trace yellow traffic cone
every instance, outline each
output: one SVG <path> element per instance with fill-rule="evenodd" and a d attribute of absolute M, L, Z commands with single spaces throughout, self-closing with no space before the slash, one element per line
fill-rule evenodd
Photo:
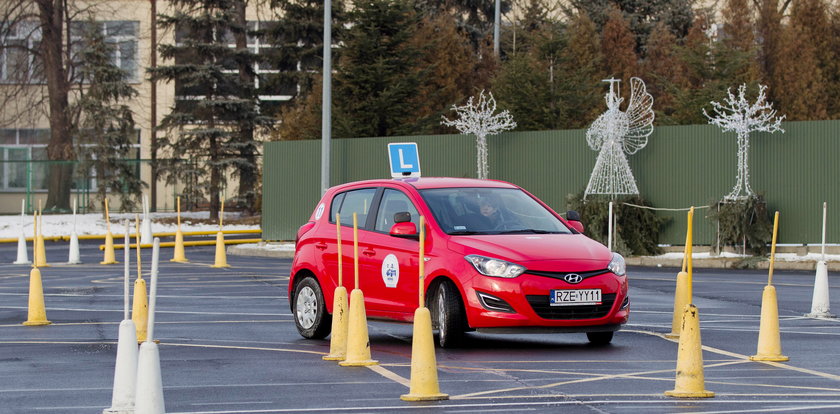
<path fill-rule="evenodd" d="M 401 396 L 403 401 L 421 401 L 444 400 L 449 398 L 448 394 L 441 393 L 438 382 L 435 352 L 430 311 L 425 306 L 415 311 L 413 331 L 410 388 L 409 393 Z"/>
<path fill-rule="evenodd" d="M 146 340 L 148 319 L 148 304 L 146 288 L 146 283 L 144 279 L 139 278 L 135 281 L 134 290 L 132 312 L 132 321 L 134 322 L 136 329 L 138 343 L 142 343 Z"/>
<path fill-rule="evenodd" d="M 227 264 L 226 257 L 226 253 L 225 248 L 224 237 L 222 231 L 218 231 L 216 239 L 216 245 L 215 262 L 212 267 L 216 268 L 231 267 Z"/>
<path fill-rule="evenodd" d="M 758 343 L 756 355 L 750 357 L 750 360 L 757 361 L 789 361 L 788 357 L 781 354 L 781 348 L 776 290 L 774 286 L 768 284 L 764 289 L 762 299 L 762 305 Z"/>
<path fill-rule="evenodd" d="M 338 364 L 342 366 L 363 366 L 378 365 L 378 361 L 371 359 L 370 346 L 366 317 L 363 293 L 360 289 L 355 289 L 351 292 L 348 328 L 347 350 L 345 360 Z"/>
<path fill-rule="evenodd" d="M 28 316 L 27 321 L 23 322 L 23 325 L 28 326 L 39 326 L 52 324 L 46 317 L 45 306 L 43 292 L 41 275 L 40 270 L 35 266 L 30 273 L 30 280 L 28 304 Z"/>
<path fill-rule="evenodd" d="M 185 256 L 184 245 L 183 234 L 179 228 L 176 232 L 175 238 L 174 255 L 171 261 L 174 262 L 188 263 L 189 261 Z"/>
<path fill-rule="evenodd" d="M 325 360 L 336 360 L 340 361 L 346 359 L 348 332 L 348 305 L 347 292 L 346 288 L 342 286 L 338 286 L 335 290 L 333 308 L 333 315 L 331 331 L 330 353 L 322 358 Z"/>
<path fill-rule="evenodd" d="M 106 234 L 106 239 L 105 243 L 104 256 L 103 261 L 99 264 L 116 264 L 117 262 L 115 258 L 114 246 L 113 235 L 109 230 Z"/>
<path fill-rule="evenodd" d="M 690 301 L 687 295 L 688 291 L 687 287 L 688 279 L 688 273 L 684 271 L 680 271 L 677 276 L 672 323 L 672 331 L 664 336 L 667 338 L 678 338 L 680 337 L 684 308 Z"/>
<path fill-rule="evenodd" d="M 680 398 L 707 398 L 714 397 L 714 392 L 705 390 L 704 381 L 701 338 L 700 334 L 698 309 L 692 304 L 687 304 L 684 309 L 678 352 L 675 389 L 665 392 L 665 396 Z"/>

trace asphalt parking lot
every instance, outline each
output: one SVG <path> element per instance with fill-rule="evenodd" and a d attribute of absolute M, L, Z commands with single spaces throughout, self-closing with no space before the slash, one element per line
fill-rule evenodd
<path fill-rule="evenodd" d="M 840 412 L 840 321 L 803 318 L 810 309 L 814 275 L 809 272 L 775 272 L 782 346 L 790 361 L 783 363 L 751 362 L 748 357 L 756 353 L 762 290 L 767 280 L 767 271 L 695 270 L 694 301 L 700 312 L 706 390 L 715 391 L 715 398 L 681 400 L 663 396 L 664 391 L 674 389 L 677 343 L 662 336 L 670 331 L 676 269 L 630 268 L 631 321 L 606 348 L 589 345 L 583 334 L 545 335 L 492 335 L 472 333 L 463 348 L 436 350 L 440 390 L 450 395 L 450 400 L 410 404 L 399 399 L 409 388 L 412 326 L 369 322 L 372 357 L 382 364 L 373 367 L 345 368 L 321 359 L 329 350 L 329 341 L 303 340 L 296 331 L 286 295 L 290 259 L 227 255 L 230 268 L 212 269 L 214 246 L 186 248 L 190 263 L 170 263 L 172 249 L 162 249 L 156 315 L 166 411 L 172 413 L 395 412 L 548 412 L 597 413 Z M 66 243 L 47 243 L 47 256 L 50 267 L 42 269 L 48 327 L 22 327 L 27 317 L 29 266 L 5 264 L 0 269 L 0 413 L 92 413 L 110 407 L 118 328 L 122 315 L 123 265 L 99 265 L 101 253 L 94 244 L 82 243 L 82 265 L 60 265 L 67 257 Z M 0 264 L 15 260 L 16 245 L 0 245 Z M 830 274 L 831 297 L 837 298 L 839 279 Z M 147 278 L 152 252 L 143 250 L 143 268 Z M 131 281 L 136 277 L 133 251 Z"/>

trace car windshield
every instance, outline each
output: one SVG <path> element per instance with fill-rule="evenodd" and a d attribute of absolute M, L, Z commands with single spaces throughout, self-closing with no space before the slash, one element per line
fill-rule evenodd
<path fill-rule="evenodd" d="M 525 192 L 514 188 L 441 188 L 420 190 L 420 192 L 443 231 L 451 235 L 496 234 L 525 234 L 572 233 L 562 221 Z"/>

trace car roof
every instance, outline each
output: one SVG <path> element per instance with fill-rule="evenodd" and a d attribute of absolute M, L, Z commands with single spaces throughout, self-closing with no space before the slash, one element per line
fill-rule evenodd
<path fill-rule="evenodd" d="M 378 186 L 388 184 L 400 183 L 412 186 L 418 189 L 449 188 L 458 188 L 462 187 L 467 188 L 473 187 L 496 188 L 520 188 L 510 183 L 496 180 L 486 180 L 467 178 L 439 177 L 422 177 L 418 178 L 377 179 L 352 182 L 336 186 L 336 190 L 349 186 L 367 185 L 372 186 Z"/>

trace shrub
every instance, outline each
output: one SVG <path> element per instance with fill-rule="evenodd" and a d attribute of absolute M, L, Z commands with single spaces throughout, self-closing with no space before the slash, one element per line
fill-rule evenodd
<path fill-rule="evenodd" d="M 638 195 L 620 197 L 613 199 L 614 203 L 613 210 L 616 220 L 613 236 L 613 246 L 615 251 L 625 256 L 634 255 L 653 255 L 662 253 L 659 245 L 659 232 L 670 219 L 657 216 L 653 210 L 630 206 L 625 203 L 641 206 L 650 206 L 648 202 Z M 606 245 L 608 234 L 608 219 L 610 199 L 603 196 L 590 196 L 584 201 L 581 193 L 567 195 L 567 202 L 569 209 L 578 211 L 585 225 L 585 235 Z"/>

